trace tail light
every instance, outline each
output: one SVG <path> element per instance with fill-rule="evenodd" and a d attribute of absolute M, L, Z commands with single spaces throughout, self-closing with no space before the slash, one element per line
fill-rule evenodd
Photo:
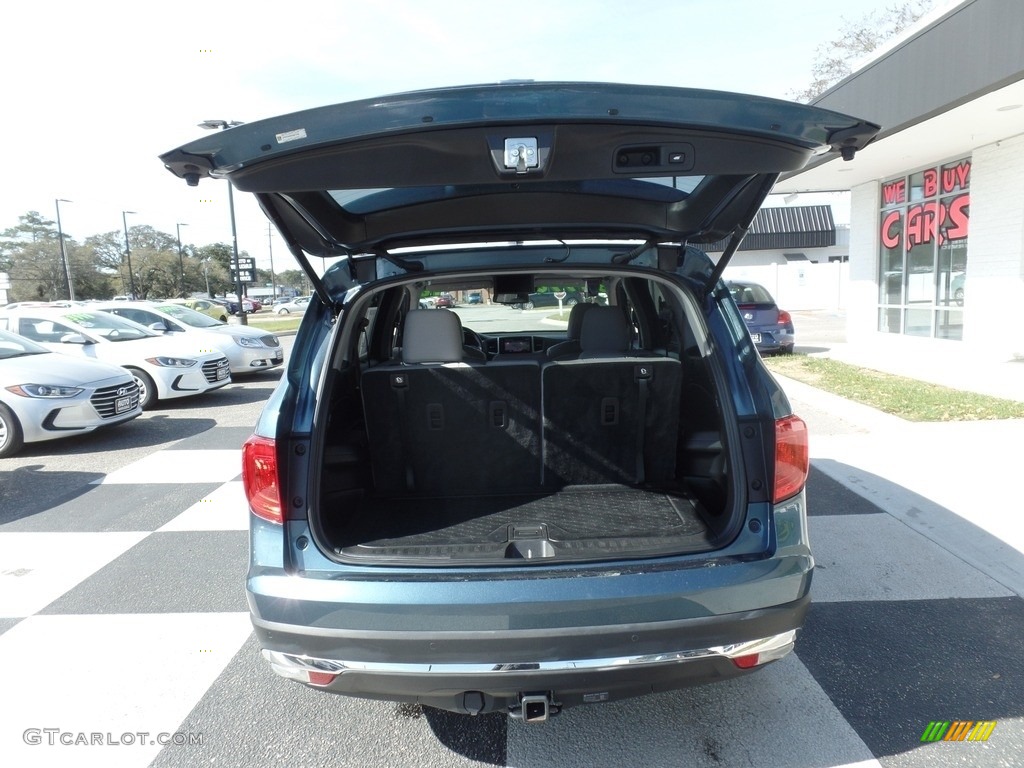
<path fill-rule="evenodd" d="M 243 486 L 253 514 L 272 523 L 283 524 L 283 514 L 280 493 L 276 445 L 274 440 L 253 434 L 243 445 L 243 465 L 242 470 Z"/>
<path fill-rule="evenodd" d="M 788 325 L 792 324 L 792 318 L 789 312 L 782 310 L 778 310 L 778 323 L 784 325 Z"/>
<path fill-rule="evenodd" d="M 809 448 L 807 427 L 804 421 L 797 416 L 792 415 L 775 421 L 775 473 L 773 501 L 778 503 L 796 494 L 805 485 L 809 471 Z"/>

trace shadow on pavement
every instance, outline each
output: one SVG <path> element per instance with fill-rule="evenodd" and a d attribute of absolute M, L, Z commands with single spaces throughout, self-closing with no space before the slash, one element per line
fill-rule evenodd
<path fill-rule="evenodd" d="M 992 590 L 965 588 L 963 576 L 950 576 L 955 586 L 930 597 L 943 583 L 920 584 L 914 553 L 907 553 L 907 562 L 894 561 L 888 569 L 862 565 L 862 578 L 889 580 L 895 592 L 900 592 L 900 581 L 921 594 L 911 599 L 903 589 L 903 599 L 840 599 L 813 603 L 796 649 L 800 659 L 877 758 L 893 757 L 885 765 L 924 765 L 937 756 L 936 748 L 974 749 L 972 753 L 957 751 L 957 759 L 971 760 L 984 748 L 984 765 L 1013 764 L 1024 751 L 1024 659 L 1020 652 L 1020 639 L 1024 634 L 1024 553 L 947 508 L 888 479 L 833 459 L 815 459 L 808 491 L 810 509 L 827 501 L 842 504 L 867 527 L 873 523 L 861 513 L 885 512 L 968 565 Z M 920 740 L 930 721 L 997 721 L 993 738 L 984 744 L 930 745 Z M 863 560 L 852 556 L 847 562 L 854 567 Z M 858 584 L 849 584 L 850 594 L 858 594 Z M 878 549 L 886 550 L 886 542 L 878 541 Z"/>
<path fill-rule="evenodd" d="M 422 712 L 437 739 L 446 747 L 458 754 L 475 761 L 489 765 L 502 766 L 506 764 L 506 749 L 508 716 L 503 713 L 493 713 L 474 717 L 426 707 L 412 707 Z"/>

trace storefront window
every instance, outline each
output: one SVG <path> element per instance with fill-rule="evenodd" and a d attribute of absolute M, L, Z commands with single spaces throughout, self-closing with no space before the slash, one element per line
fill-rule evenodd
<path fill-rule="evenodd" d="M 968 234 L 970 158 L 922 170 L 883 182 L 880 219 L 880 245 L 878 278 L 879 298 L 878 331 L 950 339 L 962 339 L 964 286 L 966 271 Z"/>

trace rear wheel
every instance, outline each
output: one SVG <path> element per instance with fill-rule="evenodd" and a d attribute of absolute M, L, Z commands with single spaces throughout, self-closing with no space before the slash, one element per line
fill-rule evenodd
<path fill-rule="evenodd" d="M 148 374 L 138 369 L 132 368 L 128 368 L 129 371 L 133 377 L 139 389 L 139 399 L 141 408 L 145 410 L 152 406 L 157 400 L 157 393 L 154 381 Z"/>
<path fill-rule="evenodd" d="M 0 403 L 0 458 L 12 455 L 18 451 L 23 446 L 23 433 L 19 422 L 9 408 Z"/>
<path fill-rule="evenodd" d="M 521 306 L 525 310 L 530 310 L 534 309 L 535 305 L 532 301 L 528 301 Z"/>

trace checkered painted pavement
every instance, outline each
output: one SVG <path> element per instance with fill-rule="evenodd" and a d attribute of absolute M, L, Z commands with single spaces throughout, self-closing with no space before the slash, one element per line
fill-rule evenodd
<path fill-rule="evenodd" d="M 813 605 L 795 654 L 743 680 L 568 711 L 543 726 L 526 726 L 497 715 L 471 719 L 409 707 L 329 696 L 274 677 L 260 657 L 251 634 L 243 588 L 248 541 L 237 450 L 249 429 L 230 426 L 208 430 L 94 480 L 54 507 L 0 524 L 0 657 L 3 661 L 0 731 L 0 764 L 7 766 L 304 766 L 436 766 L 491 765 L 540 766 L 841 766 L 1024 765 L 1024 599 L 907 523 L 840 485 L 834 459 L 821 456 L 809 482 L 812 545 L 817 557 Z M 988 742 L 920 744 L 920 736 L 930 720 L 997 720 Z M 165 733 L 203 742 L 162 747 L 155 738 Z M 108 744 L 62 744 L 99 733 Z"/>

